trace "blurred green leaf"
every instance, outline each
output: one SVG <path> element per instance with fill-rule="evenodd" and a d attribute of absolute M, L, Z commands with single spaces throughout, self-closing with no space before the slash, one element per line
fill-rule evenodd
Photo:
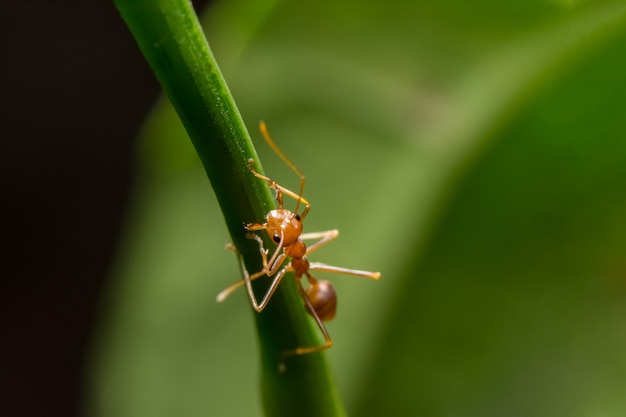
<path fill-rule="evenodd" d="M 626 386 L 625 329 L 626 144 L 624 126 L 626 6 L 620 3 L 528 2 L 403 2 L 317 3 L 232 1 L 216 3 L 208 14 L 209 39 L 246 121 L 266 120 L 276 141 L 307 175 L 306 196 L 313 205 L 305 230 L 341 229 L 340 239 L 316 253 L 313 260 L 341 266 L 383 271 L 380 282 L 333 276 L 340 297 L 338 317 L 328 326 L 335 343 L 328 356 L 352 415 L 574 416 L 621 415 L 626 411 L 620 396 Z M 222 249 L 228 238 L 215 202 L 205 194 L 206 180 L 198 166 L 160 164 L 137 183 L 136 202 L 106 307 L 107 317 L 93 365 L 93 411 L 102 416 L 219 415 L 260 416 L 257 383 L 259 367 L 247 300 L 243 291 L 219 306 L 213 296 L 239 276 L 236 260 Z M 164 113 L 159 112 L 147 123 L 142 142 L 144 156 L 162 146 L 186 147 L 182 128 L 156 128 Z M 297 186 L 297 177 L 263 147 L 260 152 L 268 174 L 287 186 Z"/>
<path fill-rule="evenodd" d="M 357 415 L 571 416 L 622 415 L 626 410 L 620 393 L 626 389 L 625 333 L 626 308 L 626 126 L 623 122 L 624 111 L 617 101 L 626 96 L 626 60 L 621 56 L 626 44 L 626 31 L 622 30 L 608 42 L 597 45 L 547 84 L 496 133 L 490 147 L 466 170 L 444 208 L 424 250 L 414 254 L 416 261 L 408 265 L 405 274 L 415 276 L 403 286 L 403 294 L 396 300 L 371 369 L 369 385 L 359 403 Z M 382 388 L 376 381 L 405 381 L 406 390 Z"/>

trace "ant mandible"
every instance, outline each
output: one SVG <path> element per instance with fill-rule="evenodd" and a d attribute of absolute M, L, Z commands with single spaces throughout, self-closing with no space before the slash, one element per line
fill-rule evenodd
<path fill-rule="evenodd" d="M 249 233 L 247 237 L 258 242 L 264 268 L 257 273 L 249 274 L 241 256 L 235 247 L 229 244 L 227 248 L 237 253 L 244 278 L 222 291 L 217 297 L 217 301 L 221 302 L 236 289 L 245 284 L 251 302 L 255 311 L 261 312 L 267 305 L 285 274 L 293 271 L 298 291 L 304 302 L 306 310 L 314 319 L 325 339 L 325 344 L 320 346 L 300 347 L 284 352 L 284 356 L 306 354 L 327 349 L 332 346 L 332 340 L 323 322 L 331 320 L 336 315 L 337 296 L 331 281 L 316 279 L 310 272 L 311 270 L 380 279 L 380 273 L 343 268 L 309 261 L 306 256 L 337 237 L 339 232 L 335 230 L 302 234 L 302 222 L 310 209 L 310 203 L 302 197 L 305 180 L 303 173 L 283 154 L 270 137 L 264 122 L 260 122 L 261 133 L 268 144 L 286 164 L 300 176 L 300 189 L 298 195 L 257 172 L 254 168 L 254 159 L 249 160 L 249 167 L 253 175 L 267 182 L 271 188 L 275 189 L 278 207 L 267 214 L 265 223 L 251 223 L 245 226 L 246 230 L 253 231 L 265 230 L 278 246 L 270 258 L 261 238 L 257 234 Z M 272 283 L 259 303 L 252 289 L 252 281 L 264 276 L 274 277 Z M 297 200 L 295 212 L 285 209 L 283 203 L 283 193 Z M 310 239 L 320 239 L 308 248 L 303 241 Z M 302 284 L 302 276 L 306 276 L 309 285 L 305 289 Z M 305 207 L 301 215 L 297 213 L 301 201 Z M 291 258 L 290 262 L 280 269 L 287 257 Z"/>

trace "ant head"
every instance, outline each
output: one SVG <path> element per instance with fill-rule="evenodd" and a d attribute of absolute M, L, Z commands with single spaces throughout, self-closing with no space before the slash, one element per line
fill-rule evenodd
<path fill-rule="evenodd" d="M 282 236 L 283 243 L 283 247 L 288 247 L 297 242 L 299 237 L 302 232 L 302 222 L 300 217 L 298 214 L 283 208 L 278 208 L 269 212 L 266 221 L 266 229 L 269 235 L 277 244 L 280 243 Z"/>
<path fill-rule="evenodd" d="M 330 281 L 324 280 L 314 280 L 305 291 L 317 316 L 323 321 L 329 321 L 335 317 L 337 305 L 337 296 L 334 287 Z M 305 307 L 310 314 L 313 315 L 307 305 L 305 303 Z"/>

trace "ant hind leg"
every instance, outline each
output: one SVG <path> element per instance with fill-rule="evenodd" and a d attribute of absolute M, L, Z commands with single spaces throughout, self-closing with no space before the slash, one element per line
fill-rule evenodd
<path fill-rule="evenodd" d="M 283 357 L 296 355 L 302 355 L 321 351 L 329 349 L 332 345 L 332 340 L 322 320 L 318 314 L 306 291 L 302 286 L 300 277 L 296 277 L 296 282 L 298 291 L 302 298 L 305 304 L 305 308 L 314 319 L 325 340 L 325 344 L 316 346 L 304 347 L 300 347 L 283 352 Z M 312 282 L 316 279 L 312 279 L 308 279 Z"/>

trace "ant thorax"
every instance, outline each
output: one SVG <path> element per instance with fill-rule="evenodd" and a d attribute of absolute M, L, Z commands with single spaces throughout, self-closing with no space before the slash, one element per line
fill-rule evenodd
<path fill-rule="evenodd" d="M 282 243 L 283 247 L 287 247 L 290 246 L 296 242 L 302 233 L 302 223 L 299 215 L 290 211 L 290 210 L 279 208 L 270 211 L 267 216 L 266 223 L 266 230 L 270 237 L 277 243 L 279 243 L 282 235 Z"/>
<path fill-rule="evenodd" d="M 300 238 L 295 242 L 291 245 L 284 248 L 284 251 L 286 255 L 295 259 L 303 259 L 306 263 L 306 268 L 308 268 L 308 263 L 305 256 L 307 252 L 307 248 L 305 242 Z M 293 265 L 295 269 L 295 264 L 293 264 Z"/>

